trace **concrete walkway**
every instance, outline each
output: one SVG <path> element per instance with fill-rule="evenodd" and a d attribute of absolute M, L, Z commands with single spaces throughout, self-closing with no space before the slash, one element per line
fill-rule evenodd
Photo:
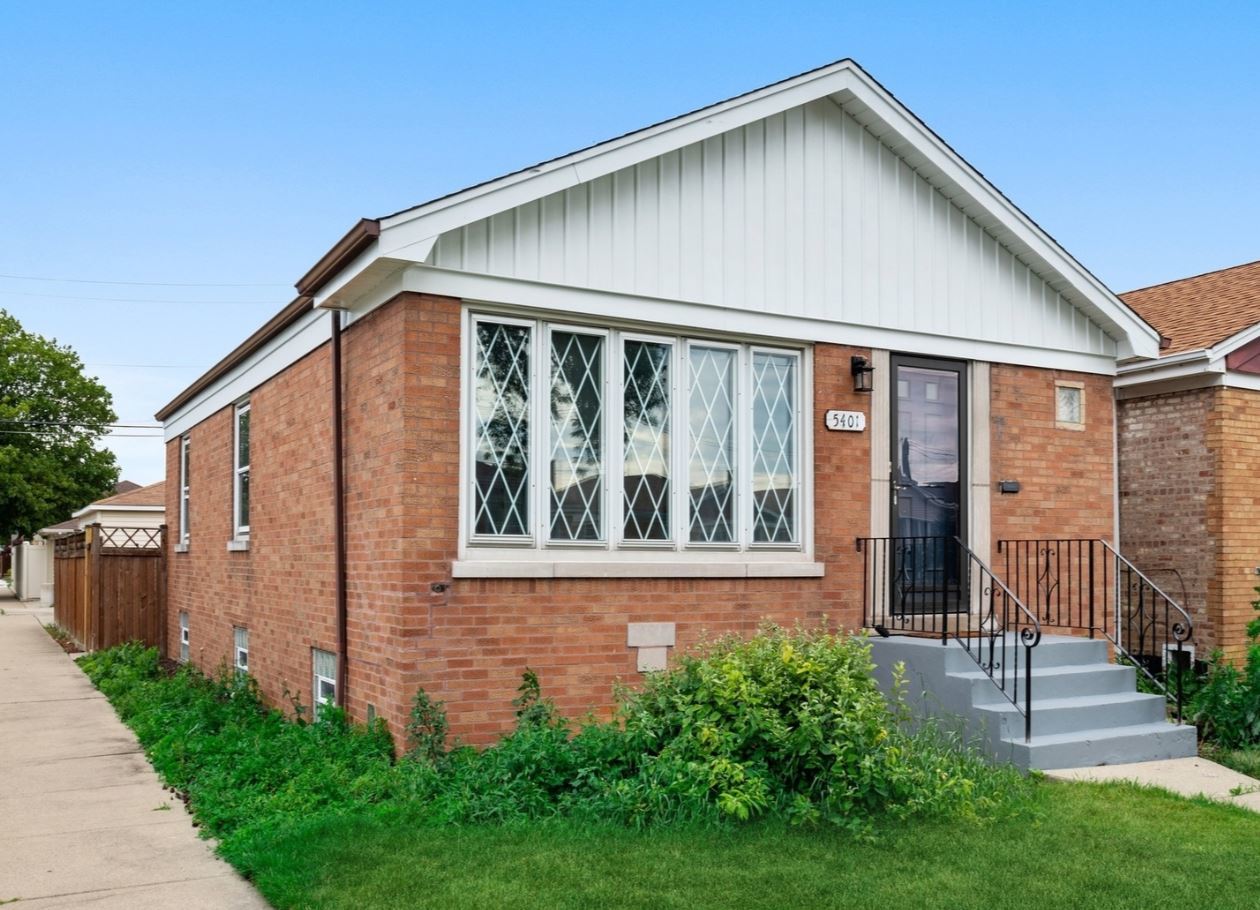
<path fill-rule="evenodd" d="M 0 728 L 0 906 L 16 899 L 15 908 L 55 908 L 221 910 L 267 908 L 266 902 L 198 837 L 181 803 L 164 791 L 130 731 L 119 721 L 112 708 L 41 626 L 47 611 L 18 604 L 5 586 L 0 589 Z"/>
<path fill-rule="evenodd" d="M 1217 801 L 1231 803 L 1260 813 L 1260 781 L 1206 759 L 1194 757 L 1140 763 L 1046 771 L 1047 778 L 1063 780 L 1100 782 L 1111 781 L 1129 781 L 1148 786 L 1158 787 L 1186 797 L 1202 796 Z"/>

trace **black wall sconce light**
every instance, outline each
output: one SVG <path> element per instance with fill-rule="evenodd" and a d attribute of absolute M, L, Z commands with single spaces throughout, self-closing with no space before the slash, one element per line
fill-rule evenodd
<path fill-rule="evenodd" d="M 874 368 L 864 356 L 851 356 L 851 371 L 853 378 L 853 388 L 855 392 L 870 393 L 873 387 L 873 376 Z"/>

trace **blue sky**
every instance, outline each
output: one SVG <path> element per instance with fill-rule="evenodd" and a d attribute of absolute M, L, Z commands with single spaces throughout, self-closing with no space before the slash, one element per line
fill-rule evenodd
<path fill-rule="evenodd" d="M 1120 291 L 1260 258 L 1260 5 L 1143 3 L 416 3 L 10 4 L 0 8 L 0 274 L 137 285 L 0 278 L 0 304 L 34 330 L 73 345 L 114 394 L 120 419 L 151 424 L 153 412 L 292 298 L 292 283 L 360 216 L 377 216 L 844 57 L 855 58 L 1114 290 Z M 113 440 L 127 478 L 152 483 L 164 474 L 160 443 L 152 439 Z M 163 283 L 239 286 L 165 287 Z"/>

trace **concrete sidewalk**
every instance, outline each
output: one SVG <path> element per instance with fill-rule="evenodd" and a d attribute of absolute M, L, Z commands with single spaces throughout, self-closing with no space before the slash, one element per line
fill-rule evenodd
<path fill-rule="evenodd" d="M 1161 788 L 1186 797 L 1202 796 L 1215 801 L 1230 803 L 1260 813 L 1260 781 L 1203 758 L 1193 757 L 1140 763 L 1046 771 L 1046 776 L 1053 779 L 1090 782 L 1129 781 L 1143 785 Z"/>
<path fill-rule="evenodd" d="M 96 908 L 102 910 L 178 907 L 182 910 L 230 910 L 267 907 L 266 902 L 198 837 L 181 803 L 164 791 L 130 731 L 119 720 L 108 703 L 41 626 L 42 614 L 19 605 L 5 587 L 0 589 L 0 705 L 0 905 L 18 898 L 20 908 Z"/>

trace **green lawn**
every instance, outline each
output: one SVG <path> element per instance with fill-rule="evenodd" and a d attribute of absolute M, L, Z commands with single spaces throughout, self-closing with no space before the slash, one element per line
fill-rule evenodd
<path fill-rule="evenodd" d="M 1073 908 L 1256 908 L 1260 903 L 1260 816 L 1232 807 L 1190 801 L 1133 786 L 1043 783 L 1026 818 L 980 824 L 920 823 L 878 828 L 872 842 L 828 830 L 806 832 L 773 826 L 752 826 L 730 831 L 675 831 L 581 830 L 557 824 L 518 829 L 418 827 L 396 815 L 360 816 L 314 822 L 302 830 L 236 839 L 231 858 L 276 906 L 284 908 L 709 908 L 845 907 L 850 908 Z"/>

